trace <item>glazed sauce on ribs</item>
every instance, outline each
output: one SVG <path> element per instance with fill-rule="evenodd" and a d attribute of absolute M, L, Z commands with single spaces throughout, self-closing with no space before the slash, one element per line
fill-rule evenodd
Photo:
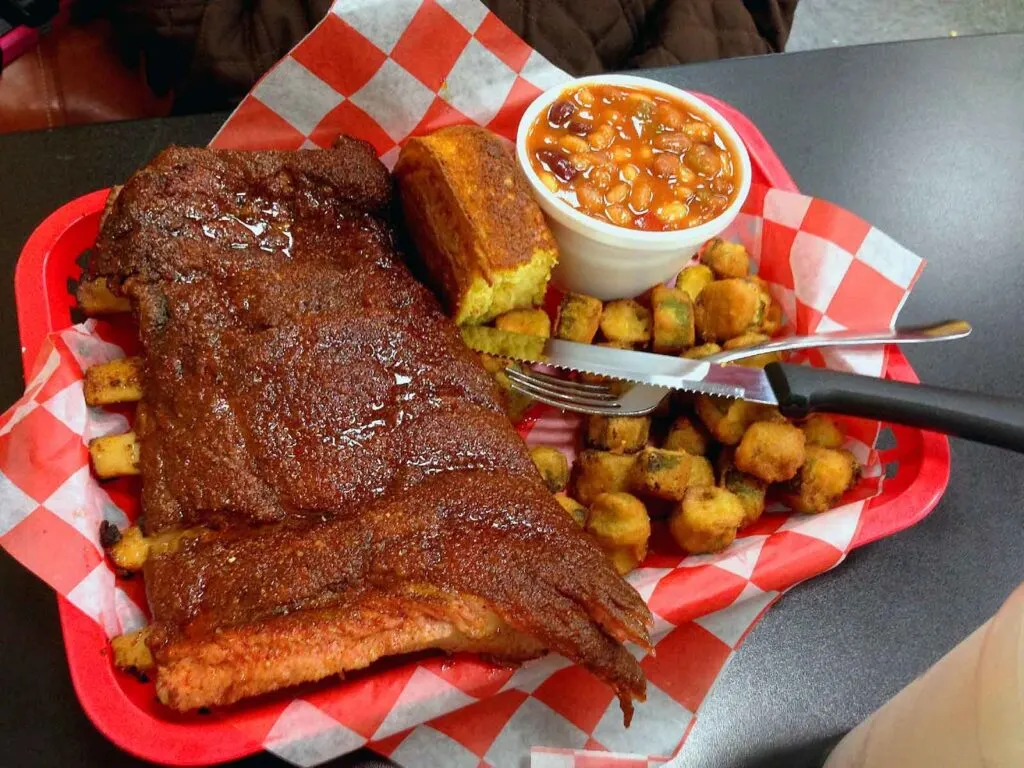
<path fill-rule="evenodd" d="M 646 642 L 647 608 L 545 490 L 522 441 L 506 418 L 495 385 L 441 311 L 435 297 L 411 276 L 396 250 L 388 220 L 392 182 L 368 145 L 348 139 L 333 151 L 245 153 L 170 147 L 128 181 L 107 215 L 88 274 L 107 277 L 132 300 L 145 360 L 144 395 L 137 415 L 145 533 L 196 527 L 205 533 L 146 563 L 146 586 L 155 624 L 151 644 L 158 666 L 158 694 L 178 708 L 220 702 L 369 663 L 373 658 L 423 646 L 481 648 L 512 659 L 553 649 L 589 666 L 614 687 L 624 702 L 644 694 L 643 674 L 621 641 Z M 456 640 L 434 641 L 437 621 L 456 627 Z M 372 636 L 374 645 L 352 657 L 351 644 Z M 480 628 L 494 615 L 494 631 Z"/>

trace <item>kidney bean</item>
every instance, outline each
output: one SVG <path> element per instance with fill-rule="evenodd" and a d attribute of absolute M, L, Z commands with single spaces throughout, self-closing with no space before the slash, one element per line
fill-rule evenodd
<path fill-rule="evenodd" d="M 677 154 L 683 153 L 692 145 L 692 141 L 684 134 L 675 132 L 665 132 L 655 136 L 653 140 L 653 144 L 655 148 Z"/>
<path fill-rule="evenodd" d="M 685 120 L 681 112 L 670 105 L 662 103 L 657 105 L 655 112 L 655 118 L 656 122 L 668 129 L 675 130 L 679 130 L 684 124 Z"/>
<path fill-rule="evenodd" d="M 577 175 L 578 171 L 564 154 L 550 150 L 538 150 L 537 156 L 557 178 L 564 182 L 570 181 Z"/>
<path fill-rule="evenodd" d="M 564 126 L 569 119 L 576 111 L 576 107 L 571 102 L 563 100 L 558 100 L 551 105 L 548 111 L 548 120 L 550 124 L 560 127 Z"/>
<path fill-rule="evenodd" d="M 669 178 L 675 176 L 679 169 L 680 165 L 679 159 L 676 155 L 667 153 L 660 153 L 654 159 L 651 167 L 653 173 L 660 178 Z"/>
<path fill-rule="evenodd" d="M 695 144 L 686 152 L 684 157 L 686 165 L 693 171 L 706 177 L 712 177 L 717 174 L 721 167 L 721 161 L 717 153 L 710 147 L 704 144 Z"/>
<path fill-rule="evenodd" d="M 584 118 L 577 115 L 570 118 L 566 124 L 566 128 L 573 133 L 583 137 L 593 129 L 593 121 Z"/>

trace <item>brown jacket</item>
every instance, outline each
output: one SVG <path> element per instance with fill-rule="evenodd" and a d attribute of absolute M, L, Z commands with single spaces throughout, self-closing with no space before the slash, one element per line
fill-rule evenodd
<path fill-rule="evenodd" d="M 485 4 L 509 27 L 558 66 L 576 75 L 639 67 L 650 67 L 783 50 L 798 0 L 485 0 Z M 126 56 L 143 59 L 151 86 L 159 93 L 175 91 L 177 112 L 225 107 L 238 99 L 324 15 L 330 0 L 177 0 L 114 0 L 111 14 Z"/>

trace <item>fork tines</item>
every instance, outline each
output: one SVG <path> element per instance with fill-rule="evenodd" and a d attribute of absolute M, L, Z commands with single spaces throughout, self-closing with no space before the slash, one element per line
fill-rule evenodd
<path fill-rule="evenodd" d="M 621 413 L 619 397 L 604 384 L 595 384 L 563 379 L 536 371 L 522 372 L 509 367 L 506 372 L 514 390 L 561 409 L 571 405 L 571 410 L 600 415 Z"/>

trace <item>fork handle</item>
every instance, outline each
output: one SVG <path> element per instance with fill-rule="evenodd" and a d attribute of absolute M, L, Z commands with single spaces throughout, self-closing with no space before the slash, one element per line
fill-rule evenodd
<path fill-rule="evenodd" d="M 912 384 L 791 364 L 771 363 L 764 369 L 784 415 L 791 417 L 801 417 L 817 411 L 871 418 L 935 431 L 1019 452 L 1024 452 L 1024 400 L 987 395 L 926 385 Z"/>

